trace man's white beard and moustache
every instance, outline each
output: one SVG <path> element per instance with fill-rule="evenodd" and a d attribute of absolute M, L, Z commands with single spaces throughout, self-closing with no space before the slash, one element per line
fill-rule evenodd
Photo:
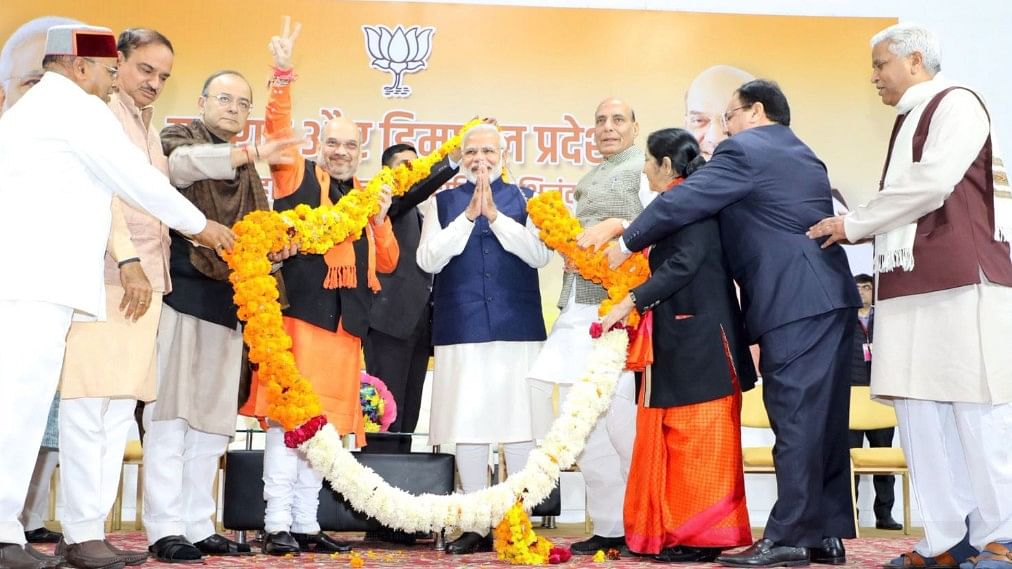
<path fill-rule="evenodd" d="M 472 170 L 465 170 L 463 173 L 467 181 L 473 184 L 477 184 L 478 174 L 481 164 L 480 162 L 474 166 Z M 489 170 L 489 183 L 493 182 L 502 176 L 503 168 L 503 162 L 501 161 Z"/>

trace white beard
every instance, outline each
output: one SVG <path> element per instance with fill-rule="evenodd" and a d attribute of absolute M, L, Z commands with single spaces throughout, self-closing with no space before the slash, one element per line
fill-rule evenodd
<path fill-rule="evenodd" d="M 489 173 L 490 184 L 502 176 L 503 168 L 502 162 L 499 162 Z M 469 170 L 464 170 L 463 174 L 464 174 L 466 180 L 472 184 L 476 184 L 478 175 L 477 172 Z"/>

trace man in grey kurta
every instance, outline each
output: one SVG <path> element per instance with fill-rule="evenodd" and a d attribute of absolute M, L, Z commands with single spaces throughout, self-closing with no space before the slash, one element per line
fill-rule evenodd
<path fill-rule="evenodd" d="M 581 247 L 600 246 L 621 235 L 625 226 L 642 211 L 641 189 L 644 152 L 633 145 L 639 129 L 633 110 L 625 101 L 610 98 L 601 102 L 595 112 L 595 142 L 603 160 L 579 181 L 575 194 L 577 218 L 585 230 L 578 240 Z M 620 376 L 611 406 L 592 431 L 577 462 L 585 479 L 589 514 L 594 523 L 594 534 L 590 539 L 573 544 L 572 551 L 578 554 L 593 554 L 599 549 L 624 546 L 623 502 L 635 435 L 635 394 L 633 373 L 625 372 Z M 591 348 L 590 324 L 598 319 L 598 305 L 608 296 L 605 288 L 583 278 L 567 263 L 559 305 L 562 311 L 529 375 L 532 393 L 532 416 L 536 438 L 544 437 L 571 384 L 582 377 Z"/>

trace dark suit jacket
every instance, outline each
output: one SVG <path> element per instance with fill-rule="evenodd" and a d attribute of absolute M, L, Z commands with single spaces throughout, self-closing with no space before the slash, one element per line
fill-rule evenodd
<path fill-rule="evenodd" d="M 714 216 L 688 225 L 657 243 L 648 255 L 652 274 L 648 281 L 633 289 L 639 310 L 653 307 L 653 344 L 655 361 L 651 367 L 647 402 L 650 407 L 668 407 L 698 403 L 728 396 L 735 392 L 721 334 L 726 335 L 741 390 L 749 390 L 756 383 L 756 373 L 745 336 L 744 327 L 734 287 L 721 247 L 718 223 Z"/>
<path fill-rule="evenodd" d="M 429 303 L 432 276 L 418 267 L 415 254 L 420 240 L 420 215 L 415 207 L 424 201 L 457 173 L 458 169 L 450 167 L 448 159 L 444 158 L 432 168 L 429 177 L 417 183 L 402 196 L 394 198 L 388 213 L 400 251 L 400 257 L 396 269 L 390 274 L 379 274 L 382 290 L 373 297 L 369 316 L 370 327 L 391 336 L 404 339 L 409 337 L 417 327 L 419 321 Z"/>
<path fill-rule="evenodd" d="M 720 226 L 722 243 L 733 276 L 740 286 L 749 341 L 753 342 L 766 332 L 788 323 L 843 308 L 861 306 L 845 253 L 840 245 L 821 250 L 818 241 L 811 240 L 804 234 L 810 226 L 833 214 L 830 187 L 825 166 L 816 156 L 789 128 L 776 124 L 746 130 L 722 142 L 707 165 L 693 174 L 674 191 L 668 191 L 653 201 L 625 232 L 623 239 L 631 250 L 638 251 L 693 222 L 717 214 Z"/>

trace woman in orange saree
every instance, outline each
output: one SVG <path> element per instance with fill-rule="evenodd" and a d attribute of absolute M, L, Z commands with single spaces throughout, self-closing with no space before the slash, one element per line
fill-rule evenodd
<path fill-rule="evenodd" d="M 670 562 L 712 561 L 724 549 L 750 544 L 752 539 L 745 498 L 740 439 L 741 390 L 753 387 L 757 377 L 748 348 L 734 286 L 724 260 L 717 221 L 712 217 L 692 224 L 659 241 L 649 255 L 652 277 L 634 290 L 603 319 L 605 329 L 635 308 L 653 311 L 653 337 L 654 363 L 645 370 L 638 399 L 637 430 L 624 507 L 627 545 L 634 553 L 655 555 L 656 560 Z M 644 170 L 654 191 L 677 191 L 679 181 L 704 164 L 695 138 L 683 129 L 666 129 L 650 134 Z"/>

